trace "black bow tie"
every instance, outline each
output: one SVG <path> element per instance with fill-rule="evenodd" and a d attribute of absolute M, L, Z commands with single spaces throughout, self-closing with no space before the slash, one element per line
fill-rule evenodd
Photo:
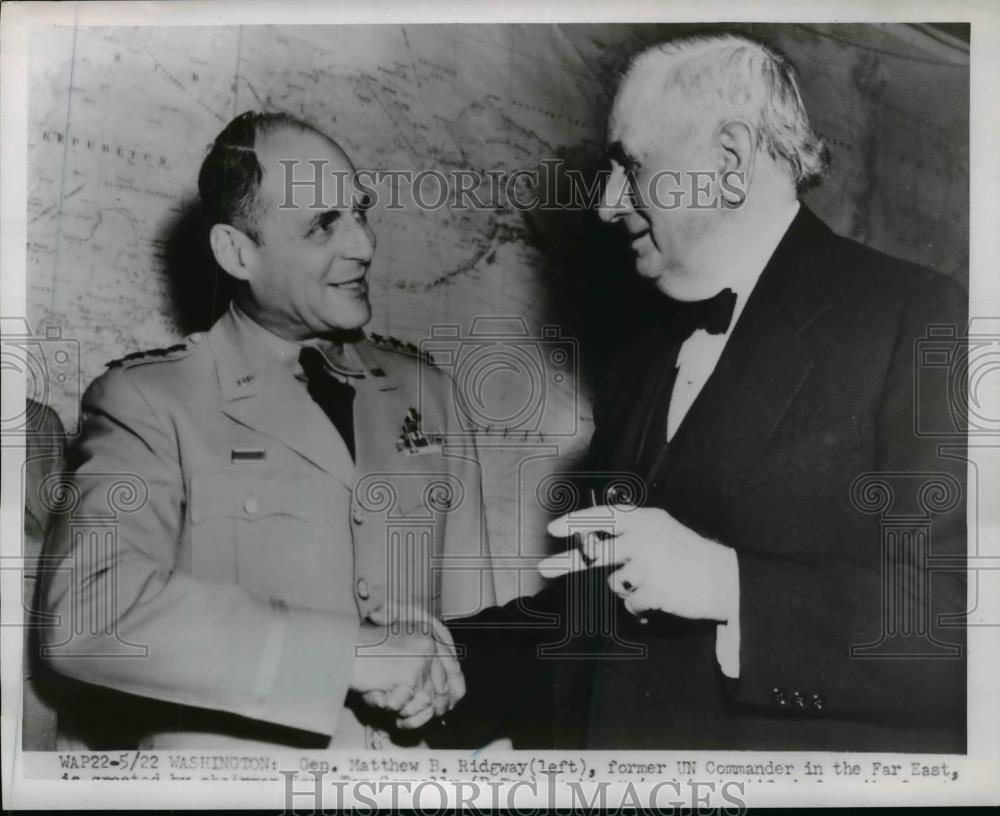
<path fill-rule="evenodd" d="M 680 301 L 668 298 L 665 307 L 667 320 L 687 337 L 699 329 L 703 329 L 710 334 L 724 334 L 730 326 L 737 298 L 737 294 L 727 287 L 711 298 L 699 301 Z"/>

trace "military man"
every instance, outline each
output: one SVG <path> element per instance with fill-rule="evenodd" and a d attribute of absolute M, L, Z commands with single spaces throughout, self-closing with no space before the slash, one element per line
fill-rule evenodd
<path fill-rule="evenodd" d="M 368 270 L 376 246 L 363 199 L 345 193 L 355 170 L 341 147 L 312 127 L 287 115 L 244 113 L 220 132 L 200 171 L 199 186 L 214 258 L 236 284 L 232 304 L 210 331 L 165 350 L 127 356 L 95 381 L 84 396 L 85 426 L 70 456 L 71 492 L 49 540 L 49 555 L 65 558 L 47 581 L 46 603 L 60 623 L 46 634 L 49 659 L 58 672 L 108 690 L 118 713 L 96 748 L 129 742 L 161 749 L 259 744 L 328 747 L 376 747 L 398 741 L 463 695 L 462 679 L 438 617 L 472 612 L 494 601 L 482 512 L 480 475 L 474 449 L 446 448 L 443 439 L 455 422 L 444 378 L 403 343 L 367 340 L 360 331 L 370 318 Z M 309 167 L 321 162 L 323 191 L 286 186 L 288 167 Z M 92 519 L 111 520 L 109 536 L 94 537 Z"/>

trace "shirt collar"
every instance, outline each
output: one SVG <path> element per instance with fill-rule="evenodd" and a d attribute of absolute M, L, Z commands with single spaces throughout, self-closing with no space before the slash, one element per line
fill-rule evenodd
<path fill-rule="evenodd" d="M 315 347 L 322 353 L 328 365 L 334 372 L 350 377 L 364 377 L 367 372 L 365 367 L 353 352 L 352 348 L 347 345 L 339 346 L 319 338 L 313 338 L 303 341 L 295 341 L 278 335 L 256 322 L 233 302 L 229 306 L 233 318 L 243 330 L 256 337 L 272 356 L 298 377 L 301 373 L 301 368 L 297 359 L 303 347 Z"/>

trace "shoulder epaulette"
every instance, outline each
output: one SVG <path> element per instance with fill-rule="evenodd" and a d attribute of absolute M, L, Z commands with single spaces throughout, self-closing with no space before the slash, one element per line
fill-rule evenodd
<path fill-rule="evenodd" d="M 131 353 L 107 363 L 107 368 L 112 368 L 121 367 L 133 363 L 147 361 L 152 362 L 160 359 L 179 351 L 185 350 L 189 347 L 187 343 L 180 343 L 164 348 L 140 351 Z"/>
<path fill-rule="evenodd" d="M 413 357 L 431 366 L 435 366 L 435 362 L 432 356 L 429 352 L 421 350 L 418 346 L 410 342 L 405 342 L 390 336 L 386 336 L 375 333 L 370 333 L 367 336 L 371 344 L 376 347 L 383 350 L 396 352 L 408 356 Z"/>

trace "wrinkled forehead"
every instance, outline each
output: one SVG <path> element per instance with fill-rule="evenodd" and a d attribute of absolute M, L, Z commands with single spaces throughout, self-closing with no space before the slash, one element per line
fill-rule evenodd
<path fill-rule="evenodd" d="M 260 188 L 263 202 L 278 202 L 308 209 L 321 201 L 327 207 L 350 206 L 350 195 L 355 169 L 347 155 L 335 142 L 316 132 L 287 127 L 267 134 L 258 139 L 255 149 L 263 174 Z"/>

